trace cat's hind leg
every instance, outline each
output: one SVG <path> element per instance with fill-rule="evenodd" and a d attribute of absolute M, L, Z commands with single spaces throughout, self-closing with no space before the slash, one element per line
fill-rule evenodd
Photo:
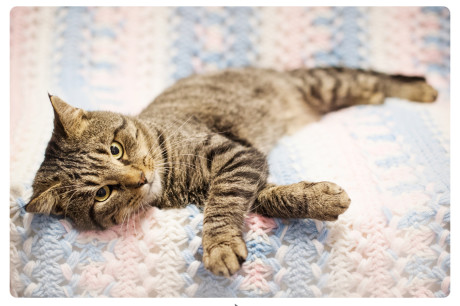
<path fill-rule="evenodd" d="M 349 206 L 351 201 L 347 194 L 341 187 L 334 183 L 330 182 L 322 182 L 312 183 L 303 181 L 295 184 L 278 186 L 270 184 L 259 193 L 257 199 L 252 207 L 252 211 L 269 217 L 288 218 L 310 218 L 319 220 L 330 221 L 337 220 L 339 215 L 345 212 Z"/>

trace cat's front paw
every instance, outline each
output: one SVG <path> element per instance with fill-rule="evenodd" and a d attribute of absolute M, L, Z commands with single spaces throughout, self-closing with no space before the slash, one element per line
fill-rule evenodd
<path fill-rule="evenodd" d="M 239 270 L 241 265 L 245 260 L 247 256 L 247 250 L 246 245 L 243 239 L 238 237 L 230 241 L 221 242 L 217 244 L 213 244 L 210 248 L 204 250 L 203 261 L 205 268 L 209 270 L 214 274 L 220 276 L 224 276 L 228 277 L 234 274 Z"/>
<path fill-rule="evenodd" d="M 338 219 L 338 216 L 346 211 L 350 205 L 351 201 L 347 193 L 341 187 L 334 183 L 330 182 L 318 182 L 308 186 L 307 199 L 308 197 L 308 211 L 311 218 L 327 221 L 334 221 Z"/>

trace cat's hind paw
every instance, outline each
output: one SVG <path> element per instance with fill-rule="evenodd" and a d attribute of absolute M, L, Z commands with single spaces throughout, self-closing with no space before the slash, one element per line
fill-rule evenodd
<path fill-rule="evenodd" d="M 437 98 L 438 94 L 437 90 L 427 83 L 420 83 L 418 87 L 414 96 L 413 100 L 421 102 L 428 103 L 434 102 Z"/>

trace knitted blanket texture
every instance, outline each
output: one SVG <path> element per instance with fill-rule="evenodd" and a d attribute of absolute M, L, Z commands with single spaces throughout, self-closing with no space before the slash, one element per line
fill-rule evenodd
<path fill-rule="evenodd" d="M 431 297 L 446 297 L 450 291 L 450 132 L 449 128 L 450 36 L 450 18 L 448 9 L 437 7 L 321 7 L 307 8 L 259 7 L 156 7 L 147 8 L 77 7 L 16 7 L 11 12 L 11 94 L 10 292 L 13 296 L 24 297 Z M 335 222 L 323 222 L 307 219 L 281 220 L 249 214 L 246 219 L 244 233 L 249 255 L 241 270 L 230 278 L 215 276 L 203 267 L 201 242 L 203 214 L 192 202 L 184 209 L 160 210 L 152 207 L 143 217 L 133 216 L 126 225 L 99 232 L 78 232 L 67 219 L 29 214 L 23 210 L 31 195 L 31 185 L 52 131 L 53 113 L 46 92 L 57 95 L 75 106 L 90 110 L 109 110 L 135 115 L 167 86 L 184 76 L 231 67 L 252 66 L 280 69 L 337 65 L 424 76 L 441 93 L 435 104 L 419 104 L 391 98 L 382 106 L 358 106 L 337 111 L 281 140 L 269 155 L 270 180 L 281 185 L 301 181 L 332 181 L 344 187 L 352 200 L 350 208 Z"/>

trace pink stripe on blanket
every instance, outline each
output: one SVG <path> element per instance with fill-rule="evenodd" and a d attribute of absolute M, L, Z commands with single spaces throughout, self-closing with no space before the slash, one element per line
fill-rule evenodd
<path fill-rule="evenodd" d="M 277 227 L 276 223 L 273 218 L 270 218 L 264 217 L 260 215 L 251 213 L 252 214 L 249 214 L 245 221 L 247 227 L 252 230 L 256 232 L 259 231 L 263 231 L 264 233 L 268 233 L 270 232 Z"/>

